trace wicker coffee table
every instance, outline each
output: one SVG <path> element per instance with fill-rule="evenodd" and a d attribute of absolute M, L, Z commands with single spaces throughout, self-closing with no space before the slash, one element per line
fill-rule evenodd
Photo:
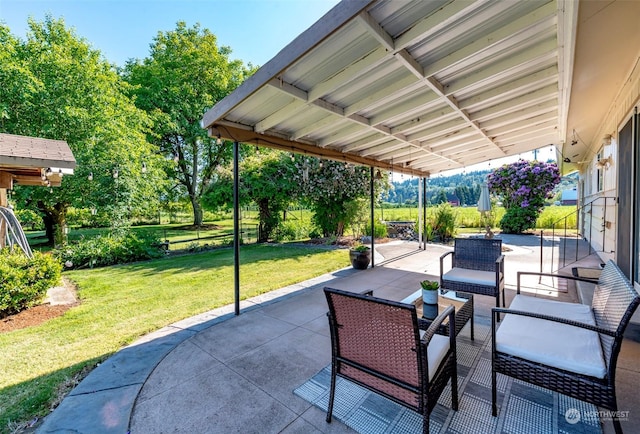
<path fill-rule="evenodd" d="M 473 303 L 473 294 L 453 291 L 446 291 L 443 293 L 439 293 L 437 306 L 423 303 L 422 296 L 422 290 L 418 290 L 407 297 L 400 302 L 415 305 L 419 321 L 427 327 L 447 306 L 454 306 L 455 312 L 455 335 L 457 336 L 468 321 L 471 321 L 470 331 L 471 339 L 474 340 L 474 327 L 473 314 L 474 310 Z M 448 319 L 445 319 L 438 333 L 447 335 L 449 331 Z"/>

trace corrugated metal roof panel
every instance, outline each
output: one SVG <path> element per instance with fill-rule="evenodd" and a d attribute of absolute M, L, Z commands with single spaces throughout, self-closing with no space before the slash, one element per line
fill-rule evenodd
<path fill-rule="evenodd" d="M 236 135 L 247 141 L 268 143 L 270 137 L 277 147 L 421 175 L 425 175 L 539 148 L 564 139 L 569 92 L 560 91 L 569 87 L 571 76 L 562 72 L 571 68 L 577 9 L 563 0 L 483 1 L 372 0 L 366 4 L 344 1 L 273 59 L 251 79 L 206 114 L 203 121 L 213 134 Z"/>

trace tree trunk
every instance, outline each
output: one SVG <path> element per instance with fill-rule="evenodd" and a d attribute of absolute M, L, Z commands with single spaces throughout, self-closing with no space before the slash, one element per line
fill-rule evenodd
<path fill-rule="evenodd" d="M 48 207 L 42 202 L 38 202 L 38 209 L 44 214 L 43 218 L 48 244 L 57 247 L 67 244 L 66 221 L 66 217 L 67 205 L 61 203 L 57 203 L 52 207 Z"/>
<path fill-rule="evenodd" d="M 259 230 L 257 242 L 260 243 L 266 243 L 268 240 L 273 228 L 272 224 L 270 222 L 270 211 L 268 205 L 268 201 L 261 200 L 258 201 L 259 213 Z"/>
<path fill-rule="evenodd" d="M 196 195 L 191 195 L 190 197 L 192 205 L 194 220 L 194 226 L 201 226 L 203 222 L 203 211 L 198 199 L 194 196 Z"/>
<path fill-rule="evenodd" d="M 45 227 L 45 231 L 47 239 L 47 245 L 53 246 L 54 244 L 54 231 L 55 233 L 54 225 L 54 221 L 51 215 L 45 211 L 41 209 L 45 214 L 43 217 L 43 222 Z"/>
<path fill-rule="evenodd" d="M 66 245 L 68 240 L 67 234 L 66 215 L 66 206 L 58 202 L 54 207 L 53 217 L 54 221 L 54 245 L 55 247 Z"/>

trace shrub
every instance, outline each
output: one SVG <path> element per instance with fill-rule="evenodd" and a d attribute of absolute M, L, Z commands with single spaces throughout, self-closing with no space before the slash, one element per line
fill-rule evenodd
<path fill-rule="evenodd" d="M 456 233 L 456 229 L 457 211 L 448 203 L 443 203 L 434 208 L 431 224 L 432 232 L 443 241 L 445 241 L 453 237 Z"/>
<path fill-rule="evenodd" d="M 387 228 L 386 224 L 377 221 L 375 222 L 374 223 L 374 237 L 377 238 L 383 238 L 387 237 Z M 365 227 L 365 231 L 366 235 L 371 236 L 371 222 L 367 223 Z"/>
<path fill-rule="evenodd" d="M 292 241 L 300 238 L 297 236 L 298 232 L 297 227 L 294 223 L 290 222 L 281 222 L 278 226 L 273 233 L 273 237 L 277 242 L 286 241 Z"/>
<path fill-rule="evenodd" d="M 60 282 L 61 264 L 50 255 L 35 252 L 32 259 L 28 258 L 23 252 L 19 251 L 10 252 L 9 249 L 1 249 L 0 254 L 0 318 L 17 313 L 40 302 L 49 288 L 55 286 Z"/>
<path fill-rule="evenodd" d="M 111 265 L 155 258 L 163 255 L 159 248 L 160 240 L 157 236 L 150 232 L 142 231 L 134 232 L 126 230 L 120 230 L 88 239 L 84 238 L 74 244 L 70 244 L 56 251 L 55 255 L 64 263 L 66 268 L 80 268 Z"/>
<path fill-rule="evenodd" d="M 15 213 L 16 217 L 24 229 L 32 230 L 32 231 L 44 229 L 44 225 L 42 217 L 35 212 L 29 209 L 24 209 L 20 210 L 16 210 Z"/>
<path fill-rule="evenodd" d="M 316 239 L 321 238 L 322 234 L 320 232 L 317 228 L 315 228 L 308 233 L 310 239 Z"/>
<path fill-rule="evenodd" d="M 506 164 L 496 169 L 488 175 L 488 185 L 491 191 L 501 196 L 507 212 L 499 222 L 504 233 L 520 233 L 528 229 L 535 228 L 537 218 L 542 210 L 546 199 L 552 197 L 552 190 L 561 181 L 559 171 L 555 163 L 546 163 L 535 161 L 520 160 L 511 164 Z"/>

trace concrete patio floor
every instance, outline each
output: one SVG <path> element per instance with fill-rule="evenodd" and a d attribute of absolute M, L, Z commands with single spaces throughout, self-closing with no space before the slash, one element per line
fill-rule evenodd
<path fill-rule="evenodd" d="M 330 339 L 326 314 L 327 308 L 322 288 L 326 286 L 354 291 L 373 289 L 376 296 L 400 300 L 416 290 L 426 274 L 436 277 L 439 273 L 439 256 L 452 248 L 439 245 L 428 245 L 426 250 L 419 250 L 416 242 L 395 242 L 377 246 L 376 267 L 361 271 L 348 268 L 241 302 L 242 314 L 233 316 L 233 306 L 228 306 L 173 324 L 147 336 L 116 354 L 98 367 L 68 395 L 57 409 L 47 417 L 37 432 L 124 433 L 144 434 L 149 433 L 340 433 L 353 431 L 335 419 L 330 425 L 325 422 L 325 413 L 291 392 L 330 362 Z M 638 387 L 640 383 L 640 326 L 631 324 L 622 348 L 617 371 L 619 410 L 629 411 L 629 420 L 621 422 L 626 433 L 638 432 L 640 425 Z M 539 271 L 540 237 L 502 235 L 503 242 L 511 249 L 505 253 L 507 307 L 514 294 L 517 271 Z M 489 297 L 475 296 L 476 315 L 488 317 L 495 300 Z M 559 271 L 570 275 L 573 266 L 597 267 L 601 260 L 592 255 Z M 549 296 L 547 282 L 526 284 L 531 292 Z M 562 300 L 579 301 L 575 289 L 570 285 L 567 293 L 558 294 Z M 604 422 L 604 433 L 614 432 L 612 423 Z"/>

